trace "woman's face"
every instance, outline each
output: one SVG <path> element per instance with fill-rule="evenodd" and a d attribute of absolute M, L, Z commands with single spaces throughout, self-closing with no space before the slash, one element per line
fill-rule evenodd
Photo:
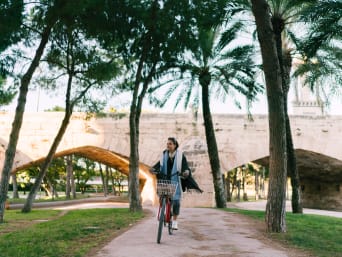
<path fill-rule="evenodd" d="M 167 142 L 167 150 L 172 153 L 173 152 L 176 150 L 176 146 L 173 141 L 169 140 Z"/>

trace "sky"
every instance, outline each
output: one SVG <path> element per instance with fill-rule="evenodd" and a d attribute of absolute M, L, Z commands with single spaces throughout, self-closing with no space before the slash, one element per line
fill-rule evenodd
<path fill-rule="evenodd" d="M 52 95 L 47 93 L 42 90 L 30 90 L 27 97 L 27 101 L 25 109 L 26 112 L 42 112 L 55 106 L 59 106 L 64 107 L 64 101 L 63 96 Z M 217 100 L 212 100 L 211 105 L 211 109 L 212 113 L 246 114 L 244 99 L 240 98 L 242 110 L 236 107 L 231 99 L 227 98 L 225 103 L 220 102 Z M 123 95 L 110 99 L 106 108 L 107 112 L 111 106 L 119 110 L 129 110 L 130 100 L 128 93 L 127 95 Z M 158 109 L 148 104 L 146 98 L 143 107 L 143 111 L 148 112 L 154 112 L 171 113 L 173 112 L 179 113 L 186 112 L 181 104 L 174 112 L 173 105 L 175 102 L 171 100 L 163 109 Z M 267 100 L 265 95 L 260 95 L 258 101 L 254 102 L 251 110 L 252 114 L 267 114 Z M 333 99 L 330 109 L 326 112 L 331 115 L 342 115 L 342 99 Z M 17 100 L 15 99 L 9 106 L 1 107 L 1 110 L 10 111 L 15 111 Z M 289 114 L 293 114 L 292 102 L 294 99 L 294 95 L 293 91 L 290 91 L 289 96 L 289 107 L 288 105 Z"/>

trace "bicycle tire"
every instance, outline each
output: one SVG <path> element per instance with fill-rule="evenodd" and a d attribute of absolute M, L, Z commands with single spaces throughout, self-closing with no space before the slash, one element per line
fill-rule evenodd
<path fill-rule="evenodd" d="M 161 237 L 162 235 L 162 231 L 164 223 L 165 211 L 166 200 L 164 196 L 162 199 L 162 206 L 159 216 L 159 222 L 157 236 L 157 243 L 160 244 Z"/>
<path fill-rule="evenodd" d="M 170 201 L 169 211 L 170 211 L 169 215 L 169 219 L 168 228 L 169 235 L 172 235 L 173 234 L 172 221 L 173 212 L 172 211 L 173 206 L 172 205 L 172 201 Z"/>

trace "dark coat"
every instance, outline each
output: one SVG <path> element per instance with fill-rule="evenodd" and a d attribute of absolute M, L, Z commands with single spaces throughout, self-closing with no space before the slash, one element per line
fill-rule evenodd
<path fill-rule="evenodd" d="M 181 182 L 182 190 L 183 192 L 187 191 L 191 189 L 195 189 L 198 192 L 202 193 L 204 191 L 200 189 L 197 183 L 192 176 L 190 172 L 190 175 L 186 178 L 181 178 Z"/>
<path fill-rule="evenodd" d="M 187 160 L 184 154 L 183 153 L 182 159 L 181 172 L 185 172 L 183 171 L 188 170 L 190 171 L 190 175 L 189 176 L 185 178 L 181 177 L 181 183 L 182 191 L 184 192 L 189 190 L 194 189 L 198 192 L 202 193 L 204 191 L 200 189 L 197 183 L 192 176 L 192 174 L 190 168 L 189 168 Z M 160 163 L 159 161 L 152 167 L 157 171 L 161 170 L 160 169 Z M 164 150 L 163 154 L 165 152 Z M 158 176 L 157 177 L 158 179 Z"/>

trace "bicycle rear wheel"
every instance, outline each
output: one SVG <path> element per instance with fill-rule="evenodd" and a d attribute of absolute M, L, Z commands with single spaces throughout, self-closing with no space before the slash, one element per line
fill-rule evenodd
<path fill-rule="evenodd" d="M 162 199 L 162 207 L 160 211 L 159 218 L 159 222 L 157 236 L 157 243 L 159 244 L 161 239 L 162 231 L 164 223 L 165 214 L 165 210 L 166 200 L 164 196 Z"/>

